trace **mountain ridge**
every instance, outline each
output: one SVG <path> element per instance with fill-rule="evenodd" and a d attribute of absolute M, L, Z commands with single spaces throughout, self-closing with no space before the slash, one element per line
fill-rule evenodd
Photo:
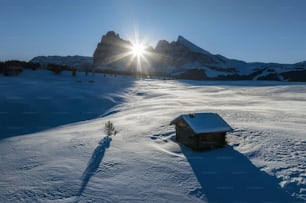
<path fill-rule="evenodd" d="M 167 76 L 180 79 L 213 80 L 265 80 L 306 81 L 306 61 L 291 64 L 252 62 L 248 62 L 237 59 L 231 59 L 219 54 L 213 54 L 189 41 L 189 40 L 179 35 L 176 41 L 171 42 L 164 40 L 159 40 L 154 48 L 150 46 L 146 47 L 145 60 L 141 60 L 141 66 L 137 67 L 137 62 L 132 56 L 131 52 L 132 42 L 121 38 L 119 34 L 113 31 L 110 31 L 103 35 L 94 52 L 92 59 L 88 58 L 84 58 L 76 64 L 80 64 L 82 60 L 87 62 L 91 61 L 93 68 L 98 71 L 105 72 L 112 72 L 128 74 L 134 74 L 139 71 L 144 75 L 154 75 Z M 67 59 L 70 57 L 57 59 L 64 65 L 71 65 L 76 66 L 74 62 Z M 40 63 L 48 63 L 36 57 L 30 61 Z"/>
<path fill-rule="evenodd" d="M 93 58 L 88 56 L 72 55 L 74 56 L 68 55 L 70 56 L 63 56 L 54 55 L 50 56 L 37 56 L 30 60 L 29 62 L 35 63 L 39 63 L 42 66 L 46 66 L 49 64 L 53 64 L 65 66 L 69 66 L 77 68 L 82 68 L 82 66 L 91 65 L 93 62 Z"/>

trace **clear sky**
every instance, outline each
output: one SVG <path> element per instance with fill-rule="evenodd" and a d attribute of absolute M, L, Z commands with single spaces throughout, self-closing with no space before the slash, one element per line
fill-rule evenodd
<path fill-rule="evenodd" d="M 230 58 L 240 59 L 250 62 L 258 61 L 267 62 L 293 63 L 306 60 L 306 0 L 0 0 L 0 60 L 7 60 L 11 59 L 28 60 L 39 55 L 77 55 L 92 56 L 97 44 L 100 40 L 102 35 L 112 29 L 126 39 L 131 39 L 135 30 L 154 47 L 160 38 L 172 41 L 177 39 L 178 35 L 181 35 L 202 48 L 215 54 L 220 54 Z"/>

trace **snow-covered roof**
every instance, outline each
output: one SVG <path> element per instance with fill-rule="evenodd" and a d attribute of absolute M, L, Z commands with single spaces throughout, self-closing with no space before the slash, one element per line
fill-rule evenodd
<path fill-rule="evenodd" d="M 234 130 L 216 113 L 197 113 L 193 114 L 189 114 L 181 115 L 174 119 L 170 124 L 176 124 L 179 120 L 183 119 L 196 134 L 205 133 L 224 132 L 228 132 Z"/>

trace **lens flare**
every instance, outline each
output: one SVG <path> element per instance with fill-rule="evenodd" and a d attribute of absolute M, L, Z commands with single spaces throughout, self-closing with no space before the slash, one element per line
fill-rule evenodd
<path fill-rule="evenodd" d="M 146 75 L 148 72 L 148 68 L 150 67 L 150 63 L 147 57 L 151 57 L 149 56 L 153 54 L 148 50 L 148 46 L 146 46 L 146 42 L 145 39 L 140 39 L 139 36 L 138 32 L 135 31 L 134 34 L 134 38 L 130 39 L 131 43 L 131 46 L 128 48 L 130 49 L 131 61 L 135 61 L 136 63 L 136 72 L 138 77 L 142 78 L 144 73 Z"/>
<path fill-rule="evenodd" d="M 134 31 L 134 36 L 130 36 L 129 40 L 125 41 L 120 39 L 119 43 L 115 43 L 116 47 L 115 51 L 111 54 L 108 57 L 106 62 L 104 62 L 106 66 L 107 65 L 117 62 L 121 63 L 120 67 L 132 68 L 131 70 L 127 70 L 128 72 L 130 71 L 136 73 L 139 78 L 141 78 L 144 76 L 149 76 L 151 65 L 150 59 L 151 59 L 154 54 L 154 53 L 147 44 L 148 44 L 146 38 L 140 38 L 138 32 Z"/>
<path fill-rule="evenodd" d="M 139 43 L 134 43 L 136 44 L 132 44 L 131 51 L 133 55 L 133 56 L 138 57 L 143 57 L 145 52 L 145 46 L 143 44 Z"/>

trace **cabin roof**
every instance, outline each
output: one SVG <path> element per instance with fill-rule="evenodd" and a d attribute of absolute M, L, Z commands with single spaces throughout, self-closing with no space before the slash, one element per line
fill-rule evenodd
<path fill-rule="evenodd" d="M 186 122 L 193 131 L 195 134 L 208 133 L 224 132 L 228 132 L 234 130 L 216 113 L 197 113 L 193 114 L 184 114 L 179 116 L 173 120 L 172 120 L 170 124 L 175 124 L 182 119 Z"/>

